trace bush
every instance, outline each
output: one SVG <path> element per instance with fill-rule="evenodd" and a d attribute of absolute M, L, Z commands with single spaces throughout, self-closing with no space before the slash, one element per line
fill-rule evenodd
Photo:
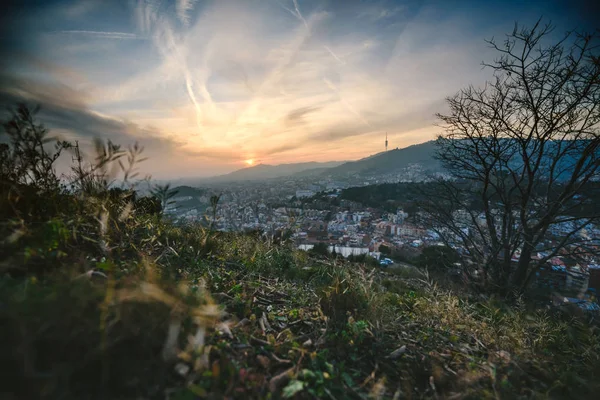
<path fill-rule="evenodd" d="M 455 250 L 447 246 L 430 246 L 424 248 L 422 252 L 417 259 L 416 263 L 419 267 L 434 270 L 447 270 L 455 266 L 453 264 L 460 262 L 460 257 Z"/>
<path fill-rule="evenodd" d="M 328 256 L 330 255 L 327 244 L 322 242 L 319 242 L 314 245 L 309 251 L 311 254 L 323 256 Z"/>

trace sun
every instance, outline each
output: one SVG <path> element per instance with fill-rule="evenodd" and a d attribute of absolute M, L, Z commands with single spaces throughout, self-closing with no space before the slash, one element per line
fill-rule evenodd
<path fill-rule="evenodd" d="M 255 161 L 252 159 L 248 159 L 244 161 L 246 162 L 245 163 L 249 166 L 255 165 L 254 164 Z"/>

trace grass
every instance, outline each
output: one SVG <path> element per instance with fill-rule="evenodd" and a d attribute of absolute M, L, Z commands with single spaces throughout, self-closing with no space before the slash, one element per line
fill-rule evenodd
<path fill-rule="evenodd" d="M 59 258 L 60 268 L 49 274 L 27 274 L 16 278 L 5 275 L 0 282 L 0 324 L 4 327 L 1 341 L 8 365 L 2 388 L 16 398 L 263 398 L 271 397 L 312 398 L 587 398 L 598 389 L 599 344 L 597 328 L 580 321 L 487 300 L 473 301 L 441 288 L 423 277 L 387 272 L 360 264 L 317 259 L 285 245 L 273 245 L 254 236 L 223 234 L 206 241 L 206 232 L 196 227 L 177 227 L 152 218 L 143 217 L 121 228 L 117 234 L 133 240 L 115 256 L 89 262 L 108 277 L 80 275 L 76 262 L 83 256 L 66 253 Z M 129 246 L 139 250 L 135 257 L 127 258 Z M 49 249 L 71 246 L 56 240 Z M 62 237 L 61 229 L 50 229 L 47 234 Z M 56 264 L 56 257 L 44 254 L 30 257 L 49 257 Z"/>

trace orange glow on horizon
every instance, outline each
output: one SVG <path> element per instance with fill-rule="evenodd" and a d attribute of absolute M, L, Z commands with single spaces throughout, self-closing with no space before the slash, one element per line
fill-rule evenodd
<path fill-rule="evenodd" d="M 254 165 L 254 160 L 252 159 L 248 159 L 246 160 L 245 161 L 246 165 L 250 166 Z"/>

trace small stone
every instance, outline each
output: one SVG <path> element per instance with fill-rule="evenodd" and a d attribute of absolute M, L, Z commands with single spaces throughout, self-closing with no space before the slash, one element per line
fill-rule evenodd
<path fill-rule="evenodd" d="M 233 339 L 233 335 L 227 323 L 219 323 L 216 328 L 222 334 L 226 336 L 231 339 Z"/>
<path fill-rule="evenodd" d="M 187 364 L 181 363 L 179 363 L 175 365 L 175 371 L 182 376 L 186 376 L 190 369 L 190 368 Z"/>
<path fill-rule="evenodd" d="M 236 328 L 238 327 L 242 327 L 247 325 L 251 323 L 251 321 L 247 318 L 243 318 L 242 320 L 238 322 L 235 326 Z"/>
<path fill-rule="evenodd" d="M 396 359 L 406 352 L 406 345 L 404 345 L 399 348 L 395 350 L 391 353 L 388 356 L 389 359 Z"/>
<path fill-rule="evenodd" d="M 509 352 L 502 350 L 498 351 L 497 350 L 496 354 L 502 361 L 508 364 L 511 360 L 511 355 Z"/>

